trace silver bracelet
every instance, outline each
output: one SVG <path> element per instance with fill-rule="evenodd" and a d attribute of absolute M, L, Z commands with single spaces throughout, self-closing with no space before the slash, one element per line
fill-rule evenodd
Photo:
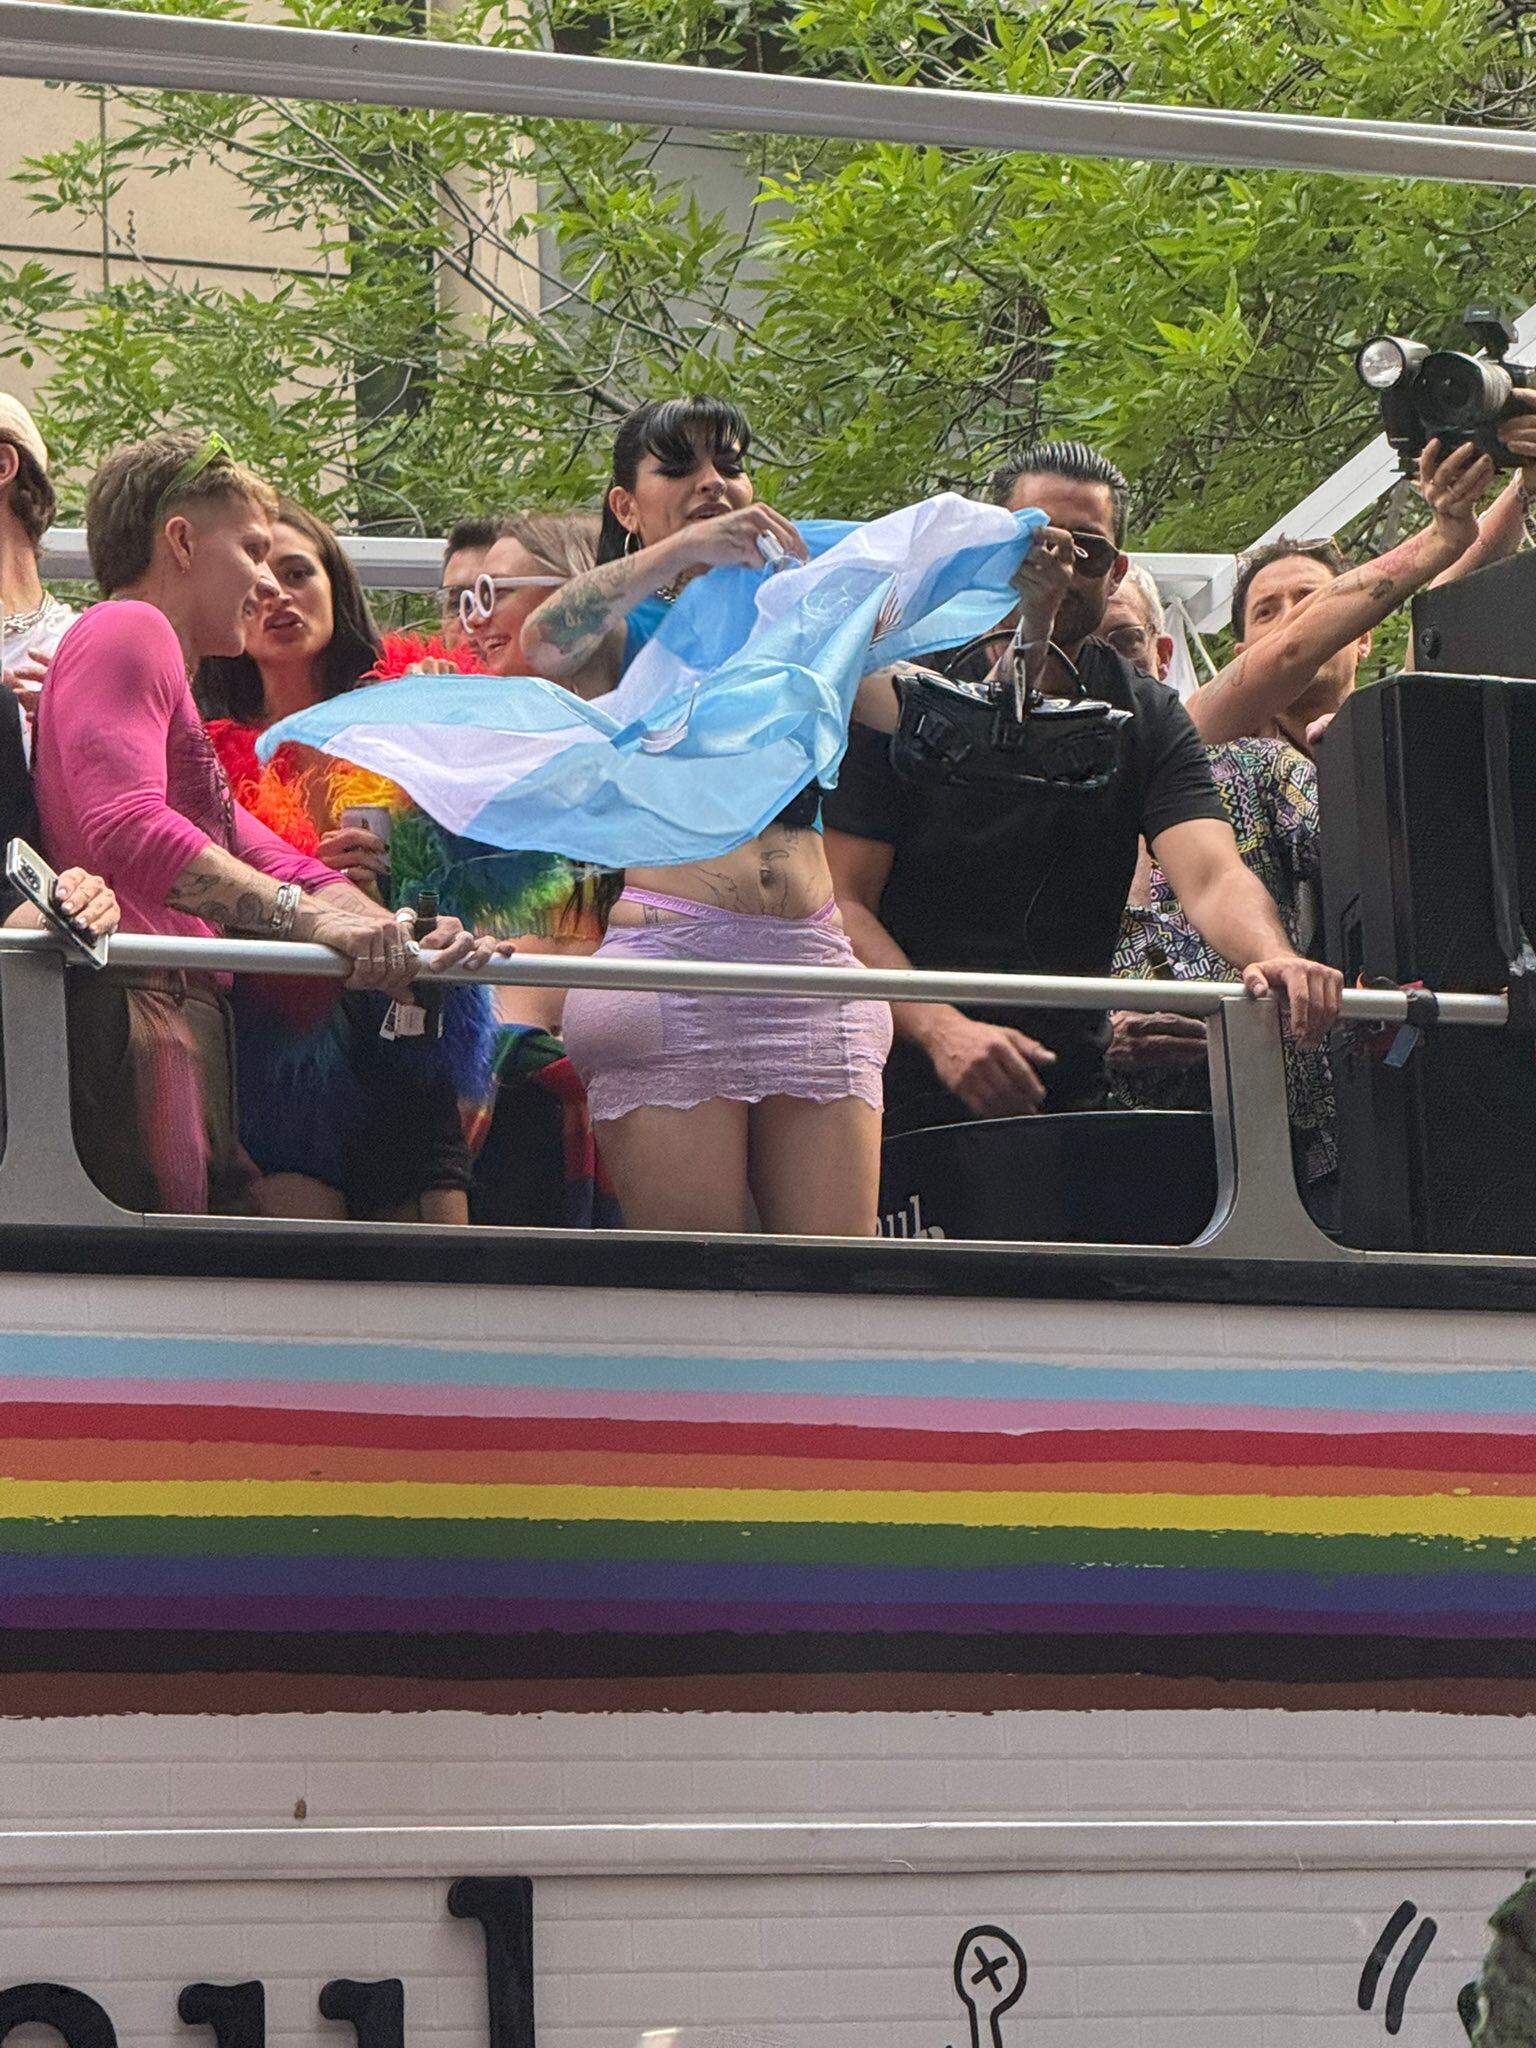
<path fill-rule="evenodd" d="M 291 934 L 302 897 L 301 887 L 294 882 L 287 882 L 278 886 L 275 906 L 271 917 L 270 934 L 275 940 L 286 940 Z"/>

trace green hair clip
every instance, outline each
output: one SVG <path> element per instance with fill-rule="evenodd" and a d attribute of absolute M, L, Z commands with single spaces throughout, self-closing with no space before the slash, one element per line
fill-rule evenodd
<path fill-rule="evenodd" d="M 197 449 L 184 461 L 159 496 L 155 514 L 155 524 L 159 526 L 169 502 L 222 457 L 233 466 L 235 459 L 233 451 L 219 431 L 209 432 Z"/>

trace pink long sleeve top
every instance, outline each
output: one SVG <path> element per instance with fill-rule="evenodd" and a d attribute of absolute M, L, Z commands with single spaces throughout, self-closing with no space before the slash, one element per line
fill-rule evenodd
<path fill-rule="evenodd" d="M 165 615 L 153 605 L 122 599 L 90 608 L 66 633 L 46 677 L 36 726 L 33 774 L 43 854 L 58 871 L 75 864 L 105 877 L 118 895 L 125 932 L 210 937 L 213 926 L 168 905 L 167 896 L 180 873 L 208 844 L 219 846 L 268 876 L 312 889 L 344 880 L 325 865 L 294 850 L 237 804 L 196 711 L 178 638 Z"/>

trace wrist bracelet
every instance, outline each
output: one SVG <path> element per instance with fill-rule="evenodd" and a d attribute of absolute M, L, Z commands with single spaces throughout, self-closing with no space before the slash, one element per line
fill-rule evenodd
<path fill-rule="evenodd" d="M 286 940 L 291 934 L 302 896 L 300 886 L 293 881 L 279 885 L 270 924 L 270 935 L 277 940 Z"/>

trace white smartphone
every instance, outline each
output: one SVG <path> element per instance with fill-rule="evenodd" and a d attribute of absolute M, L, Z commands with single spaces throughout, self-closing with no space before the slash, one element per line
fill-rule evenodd
<path fill-rule="evenodd" d="M 344 829 L 361 829 L 371 831 L 387 848 L 391 837 L 392 814 L 385 806 L 359 805 L 344 808 L 338 818 L 338 825 Z"/>
<path fill-rule="evenodd" d="M 61 910 L 58 905 L 58 875 L 26 841 L 18 837 L 10 840 L 6 852 L 6 877 L 42 915 L 49 927 L 64 937 L 96 968 L 105 967 L 108 957 L 108 940 L 106 936 L 96 934 Z"/>

